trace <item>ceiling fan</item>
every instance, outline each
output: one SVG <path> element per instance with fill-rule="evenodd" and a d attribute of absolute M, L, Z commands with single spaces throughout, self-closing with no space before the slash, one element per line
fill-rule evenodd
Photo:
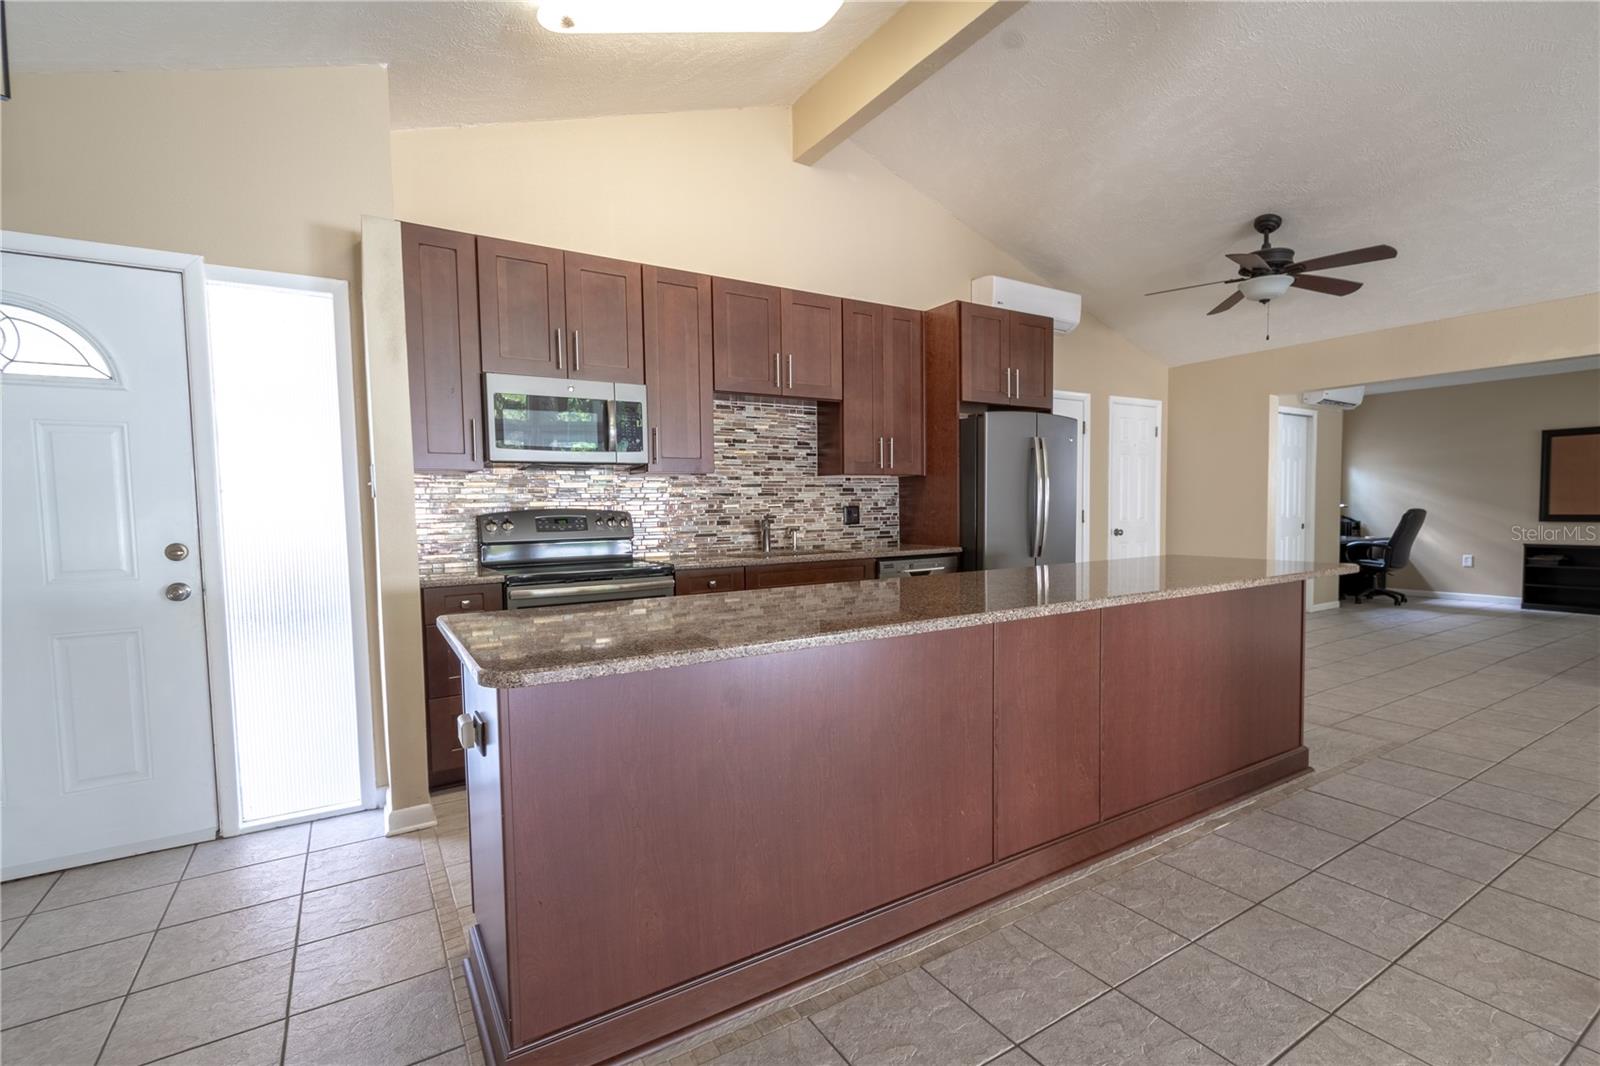
<path fill-rule="evenodd" d="M 1266 304 L 1294 287 L 1336 296 L 1346 296 L 1361 288 L 1363 283 L 1337 278 L 1321 276 L 1313 272 L 1396 258 L 1397 250 L 1390 245 L 1378 245 L 1295 262 L 1293 249 L 1271 246 L 1270 237 L 1282 224 L 1281 216 L 1269 213 L 1258 216 L 1253 221 L 1254 230 L 1262 234 L 1262 247 L 1254 252 L 1230 253 L 1226 256 L 1239 266 L 1239 277 L 1157 291 L 1145 295 L 1156 295 L 1216 284 L 1238 284 L 1238 288 L 1207 313 L 1213 315 L 1227 311 L 1246 298 Z"/>

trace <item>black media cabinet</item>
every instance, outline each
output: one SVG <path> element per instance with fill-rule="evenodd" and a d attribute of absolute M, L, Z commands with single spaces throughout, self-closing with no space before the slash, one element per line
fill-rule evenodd
<path fill-rule="evenodd" d="M 1600 613 L 1600 544 L 1571 545 L 1567 544 L 1530 543 L 1524 545 L 1522 608 L 1589 613 Z"/>

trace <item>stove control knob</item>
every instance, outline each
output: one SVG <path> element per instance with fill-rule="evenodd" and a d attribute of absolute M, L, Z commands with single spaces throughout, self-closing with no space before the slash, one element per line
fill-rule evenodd
<path fill-rule="evenodd" d="M 515 528 L 512 522 L 508 520 L 501 522 L 500 527 L 502 531 L 510 531 Z"/>

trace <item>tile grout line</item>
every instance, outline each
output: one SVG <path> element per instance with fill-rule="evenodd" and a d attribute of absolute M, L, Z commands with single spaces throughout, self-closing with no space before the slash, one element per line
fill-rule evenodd
<path fill-rule="evenodd" d="M 96 1055 L 95 1062 L 98 1063 L 102 1059 L 120 1020 L 121 1015 L 132 995 L 131 988 L 148 960 L 149 953 L 160 927 L 159 920 L 156 929 L 148 934 L 150 938 L 138 965 L 133 972 L 117 1006 L 117 1010 Z M 162 920 L 170 909 L 172 902 L 177 893 L 176 882 L 163 911 Z M 194 848 L 191 844 L 189 853 L 185 858 L 184 871 L 193 860 Z M 180 872 L 180 883 L 183 878 Z"/>

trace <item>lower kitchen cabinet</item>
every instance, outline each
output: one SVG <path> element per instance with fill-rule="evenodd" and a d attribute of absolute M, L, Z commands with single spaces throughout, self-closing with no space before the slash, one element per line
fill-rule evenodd
<path fill-rule="evenodd" d="M 748 567 L 745 572 L 746 587 L 753 589 L 784 587 L 866 580 L 874 576 L 875 562 L 870 559 L 791 564 L 779 564 Z"/>
<path fill-rule="evenodd" d="M 745 569 L 740 567 L 710 569 L 678 570 L 675 575 L 675 594 L 681 596 L 744 590 L 745 586 Z"/>
<path fill-rule="evenodd" d="M 435 623 L 441 615 L 500 610 L 503 606 L 503 588 L 498 585 L 477 584 L 426 588 L 422 590 L 422 610 L 429 786 L 435 788 L 459 784 L 465 777 L 464 755 L 457 738 L 456 720 L 461 711 L 462 683 L 460 661 Z"/>

